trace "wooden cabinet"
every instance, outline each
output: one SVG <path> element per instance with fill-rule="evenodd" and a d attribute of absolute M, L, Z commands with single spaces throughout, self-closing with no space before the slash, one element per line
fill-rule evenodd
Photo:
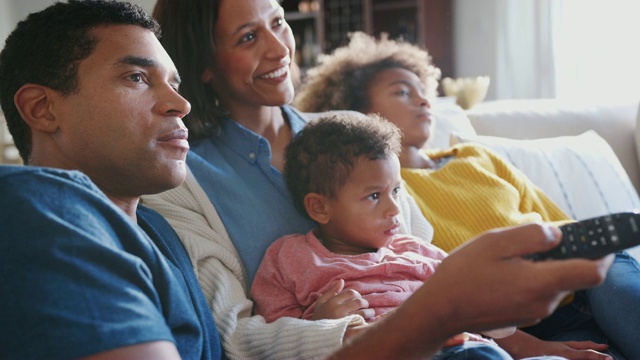
<path fill-rule="evenodd" d="M 428 50 L 436 65 L 441 68 L 443 76 L 454 76 L 453 41 L 452 27 L 453 23 L 452 5 L 450 0 L 283 0 L 282 5 L 286 12 L 286 17 L 293 30 L 297 42 L 298 62 L 303 68 L 314 65 L 317 54 L 328 52 L 348 42 L 348 32 L 361 31 L 377 36 L 384 31 L 392 38 L 401 37 Z"/>
<path fill-rule="evenodd" d="M 291 28 L 295 38 L 296 44 L 296 63 L 303 69 L 315 65 L 317 60 L 318 55 L 324 51 L 325 33 L 322 0 L 285 1 L 281 2 L 285 12 L 285 17 Z"/>

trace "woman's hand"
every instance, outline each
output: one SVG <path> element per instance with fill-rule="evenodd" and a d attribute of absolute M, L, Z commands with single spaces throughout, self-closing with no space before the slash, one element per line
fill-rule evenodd
<path fill-rule="evenodd" d="M 604 344 L 600 344 L 590 341 L 569 341 L 563 342 L 545 341 L 535 337 L 522 331 L 518 330 L 514 335 L 501 339 L 497 339 L 494 341 L 515 358 L 522 358 L 539 356 L 544 355 L 553 355 L 563 357 L 572 360 L 612 360 L 611 356 L 599 352 L 608 350 L 608 345 Z"/>

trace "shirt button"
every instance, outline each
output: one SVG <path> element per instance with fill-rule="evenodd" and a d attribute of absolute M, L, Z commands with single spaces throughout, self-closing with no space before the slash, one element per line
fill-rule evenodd
<path fill-rule="evenodd" d="M 252 153 L 249 153 L 249 158 L 253 160 L 254 158 L 255 160 L 256 154 L 254 152 L 250 152 Z"/>

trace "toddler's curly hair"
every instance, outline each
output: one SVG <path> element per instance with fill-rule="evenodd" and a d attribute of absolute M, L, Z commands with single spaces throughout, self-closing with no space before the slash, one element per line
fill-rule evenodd
<path fill-rule="evenodd" d="M 335 110 L 353 110 L 363 112 L 367 112 L 369 105 L 367 93 L 371 82 L 380 71 L 392 68 L 404 68 L 416 74 L 424 83 L 429 97 L 436 97 L 438 82 L 441 75 L 440 69 L 434 66 L 431 58 L 427 51 L 417 46 L 402 40 L 390 40 L 387 34 L 382 34 L 379 40 L 362 32 L 350 33 L 350 41 L 348 45 L 338 48 L 331 54 L 321 56 L 316 67 L 309 69 L 293 103 L 295 107 L 304 112 L 319 112 Z"/>
<path fill-rule="evenodd" d="M 392 154 L 399 155 L 401 150 L 401 132 L 395 125 L 376 114 L 365 115 L 360 113 L 340 111 L 341 112 L 331 112 L 309 123 L 302 131 L 297 134 L 287 147 L 285 153 L 286 158 L 284 174 L 295 205 L 298 210 L 306 214 L 304 206 L 304 199 L 307 194 L 312 192 L 322 194 L 330 198 L 335 197 L 340 189 L 346 182 L 358 160 L 362 159 L 375 160 L 384 159 Z"/>

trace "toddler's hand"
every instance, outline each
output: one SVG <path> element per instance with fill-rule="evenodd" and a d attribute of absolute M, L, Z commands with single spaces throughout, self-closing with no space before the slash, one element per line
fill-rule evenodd
<path fill-rule="evenodd" d="M 341 280 L 319 298 L 316 302 L 315 309 L 311 320 L 330 319 L 335 319 L 344 317 L 348 315 L 359 315 L 366 319 L 373 317 L 375 315 L 375 311 L 369 308 L 368 301 L 363 298 L 359 292 L 351 289 L 343 290 L 344 286 L 344 280 Z"/>

